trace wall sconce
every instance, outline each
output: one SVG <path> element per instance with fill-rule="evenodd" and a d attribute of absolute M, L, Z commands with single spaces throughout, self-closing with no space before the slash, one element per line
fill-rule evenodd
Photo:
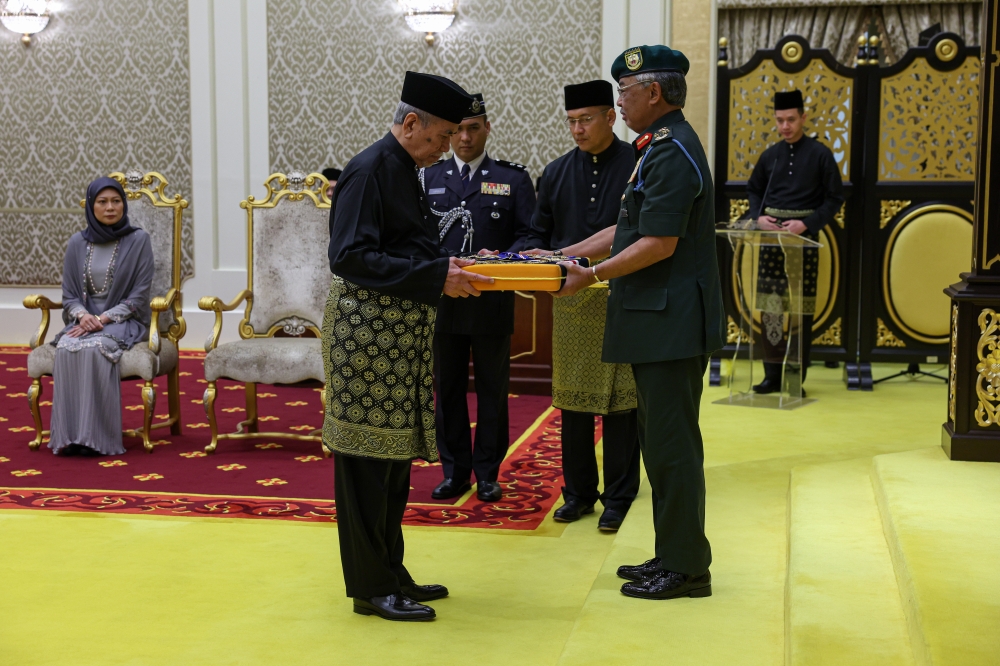
<path fill-rule="evenodd" d="M 442 32 L 451 26 L 457 14 L 458 6 L 458 0 L 399 0 L 404 11 L 406 23 L 413 31 L 425 33 L 425 41 L 428 46 L 432 46 L 435 42 L 436 34 Z"/>
<path fill-rule="evenodd" d="M 0 1 L 0 23 L 9 30 L 22 35 L 21 40 L 25 46 L 29 46 L 31 42 L 31 35 L 38 33 L 46 27 L 50 19 L 50 15 L 48 11 L 48 0 L 8 0 L 4 2 Z"/>

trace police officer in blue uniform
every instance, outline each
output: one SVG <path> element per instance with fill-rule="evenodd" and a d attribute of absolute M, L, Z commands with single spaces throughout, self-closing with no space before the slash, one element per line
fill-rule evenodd
<path fill-rule="evenodd" d="M 431 493 L 436 500 L 459 496 L 471 489 L 470 476 L 474 472 L 480 501 L 497 501 L 503 496 L 496 476 L 509 445 L 508 391 L 510 366 L 510 343 L 514 325 L 514 294 L 510 292 L 488 292 L 476 299 L 442 297 L 438 309 L 434 343 L 435 373 L 437 387 L 436 418 L 437 442 L 445 478 Z M 423 183 L 438 225 L 442 245 L 452 254 L 474 253 L 482 249 L 505 251 L 526 237 L 535 203 L 535 191 L 525 166 L 491 158 L 484 149 L 491 129 L 483 94 L 477 94 L 451 142 L 454 156 L 423 170 Z M 477 409 L 474 448 L 466 396 L 470 350 L 474 369 Z"/>

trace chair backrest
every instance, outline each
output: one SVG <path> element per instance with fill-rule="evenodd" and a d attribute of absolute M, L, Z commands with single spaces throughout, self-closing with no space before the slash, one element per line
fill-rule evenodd
<path fill-rule="evenodd" d="M 113 172 L 108 175 L 122 184 L 128 203 L 130 224 L 144 230 L 150 235 L 155 267 L 150 297 L 166 297 L 170 288 L 181 290 L 182 211 L 190 204 L 178 194 L 169 197 L 164 193 L 168 182 L 159 172 L 142 173 L 136 169 L 125 172 Z M 182 299 L 178 296 L 171 309 L 159 316 L 159 330 L 176 343 L 183 335 L 186 328 L 182 314 Z M 81 206 L 86 206 L 85 200 L 80 201 Z"/>
<path fill-rule="evenodd" d="M 252 196 L 239 204 L 248 211 L 248 287 L 253 293 L 253 300 L 240 327 L 241 337 L 269 337 L 280 331 L 293 336 L 303 335 L 308 329 L 318 335 L 332 278 L 328 258 L 330 201 L 324 193 L 329 182 L 319 173 L 292 172 L 287 175 L 274 173 L 266 180 L 267 197 L 259 202 Z"/>

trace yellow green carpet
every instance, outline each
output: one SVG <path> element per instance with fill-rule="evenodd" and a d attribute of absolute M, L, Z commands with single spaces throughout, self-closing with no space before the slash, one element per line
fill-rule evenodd
<path fill-rule="evenodd" d="M 636 563 L 651 556 L 652 536 L 649 500 L 646 487 L 618 536 L 598 533 L 594 515 L 560 530 L 548 519 L 537 535 L 408 527 L 406 564 L 421 582 L 441 582 L 451 587 L 453 597 L 434 603 L 440 618 L 432 623 L 400 624 L 354 615 L 344 594 L 335 526 L 210 519 L 151 518 L 21 511 L 0 511 L 0 593 L 5 611 L 0 627 L 0 665 L 15 666 L 34 664 L 357 664 L 380 663 L 447 664 L 782 664 L 785 659 L 785 613 L 789 486 L 792 469 L 936 446 L 945 408 L 945 385 L 928 381 L 881 384 L 874 393 L 847 393 L 836 370 L 812 369 L 808 386 L 817 403 L 790 413 L 710 404 L 726 389 L 707 389 L 703 409 L 708 485 L 708 532 L 715 553 L 713 598 L 649 603 L 620 596 L 614 570 L 620 563 Z M 826 663 L 863 663 L 832 658 Z"/>

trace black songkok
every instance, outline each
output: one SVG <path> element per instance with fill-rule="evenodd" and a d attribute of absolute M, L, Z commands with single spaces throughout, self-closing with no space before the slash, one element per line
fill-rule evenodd
<path fill-rule="evenodd" d="M 564 86 L 565 110 L 571 110 L 594 106 L 614 106 L 614 97 L 612 84 L 604 80 L 596 80 L 583 83 Z"/>
<path fill-rule="evenodd" d="M 331 182 L 339 180 L 339 178 L 342 173 L 342 169 L 332 168 L 326 168 L 321 171 L 324 178 Z"/>
<path fill-rule="evenodd" d="M 473 98 L 465 90 L 447 78 L 428 74 L 407 71 L 404 80 L 401 97 L 401 101 L 414 107 L 452 123 L 460 124 L 472 104 Z"/>
<path fill-rule="evenodd" d="M 793 109 L 800 109 L 804 108 L 804 102 L 802 92 L 798 90 L 787 92 L 776 92 L 774 96 L 774 111 Z"/>

